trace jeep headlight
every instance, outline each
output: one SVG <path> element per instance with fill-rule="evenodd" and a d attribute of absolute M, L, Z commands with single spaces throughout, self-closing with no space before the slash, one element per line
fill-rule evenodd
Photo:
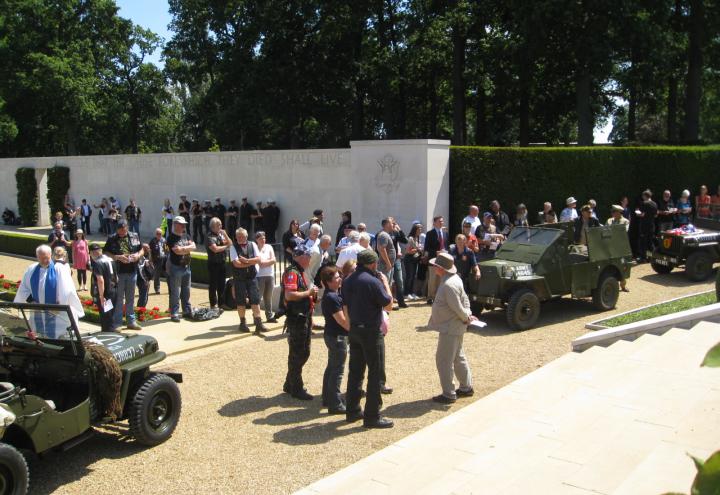
<path fill-rule="evenodd" d="M 523 265 L 513 266 L 504 265 L 502 269 L 502 278 L 516 279 L 520 277 L 532 276 L 533 274 L 532 266 L 528 264 Z"/>

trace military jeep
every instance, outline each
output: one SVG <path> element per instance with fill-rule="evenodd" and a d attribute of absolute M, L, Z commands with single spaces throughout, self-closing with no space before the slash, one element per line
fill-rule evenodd
<path fill-rule="evenodd" d="M 703 218 L 696 218 L 693 224 L 696 230 L 690 231 L 671 230 L 660 233 L 656 239 L 656 246 L 653 251 L 649 251 L 645 254 L 649 260 L 654 271 L 660 274 L 670 273 L 674 268 L 684 266 L 686 276 L 692 281 L 702 281 L 707 279 L 711 276 L 714 263 L 720 260 L 720 221 Z"/>
<path fill-rule="evenodd" d="M 599 310 L 609 310 L 615 308 L 619 295 L 619 281 L 629 278 L 632 262 L 632 255 L 625 227 L 620 225 L 590 228 L 587 233 L 587 246 L 573 246 L 573 223 L 560 223 L 556 224 L 545 224 L 533 227 L 517 227 L 513 229 L 492 260 L 479 262 L 481 277 L 477 281 L 472 276 L 468 282 L 468 293 L 473 313 L 477 316 L 485 309 L 505 308 L 508 326 L 514 330 L 525 330 L 534 326 L 540 314 L 540 303 L 569 294 L 574 298 L 592 297 L 593 304 Z"/>
<path fill-rule="evenodd" d="M 99 332 L 81 335 L 68 306 L 2 302 L 0 306 L 0 493 L 21 494 L 27 491 L 29 475 L 27 465 L 21 451 L 43 453 L 51 449 L 63 451 L 75 446 L 90 438 L 94 432 L 93 427 L 128 419 L 129 432 L 139 443 L 152 446 L 167 440 L 172 434 L 178 422 L 181 408 L 181 396 L 176 382 L 182 382 L 181 374 L 151 371 L 149 367 L 161 361 L 167 356 L 158 349 L 158 342 L 149 336 Z"/>

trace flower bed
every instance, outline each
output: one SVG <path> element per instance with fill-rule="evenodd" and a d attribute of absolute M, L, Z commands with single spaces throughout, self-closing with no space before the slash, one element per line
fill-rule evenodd
<path fill-rule="evenodd" d="M 158 307 L 146 308 L 148 307 L 136 307 L 134 309 L 137 321 L 141 322 L 165 318 L 170 316 L 169 309 L 162 310 Z M 100 316 L 98 306 L 94 304 L 91 298 L 86 296 L 79 296 L 85 311 L 84 321 L 100 324 Z M 4 292 L 0 294 L 0 300 L 13 301 L 17 292 L 17 289 L 21 282 L 20 280 L 16 281 L 8 281 L 3 274 L 0 274 L 0 286 Z M 125 307 L 123 307 L 123 314 L 125 314 Z"/>

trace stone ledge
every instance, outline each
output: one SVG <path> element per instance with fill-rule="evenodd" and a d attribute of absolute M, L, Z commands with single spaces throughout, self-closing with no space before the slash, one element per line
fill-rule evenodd
<path fill-rule="evenodd" d="M 573 352 L 581 352 L 594 346 L 607 346 L 619 340 L 633 340 L 646 333 L 660 335 L 674 327 L 678 328 L 687 329 L 702 321 L 720 322 L 720 303 L 704 306 L 628 324 L 591 332 L 574 339 L 571 344 Z"/>

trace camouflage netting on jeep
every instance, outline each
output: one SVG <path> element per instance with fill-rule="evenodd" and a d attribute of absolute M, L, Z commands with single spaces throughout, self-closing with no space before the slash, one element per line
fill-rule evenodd
<path fill-rule="evenodd" d="M 91 368 L 95 378 L 95 385 L 92 399 L 97 405 L 97 411 L 105 416 L 115 420 L 121 416 L 122 410 L 122 406 L 120 402 L 120 393 L 122 382 L 122 374 L 119 363 L 108 349 L 103 346 L 83 341 L 85 347 L 92 357 Z"/>

